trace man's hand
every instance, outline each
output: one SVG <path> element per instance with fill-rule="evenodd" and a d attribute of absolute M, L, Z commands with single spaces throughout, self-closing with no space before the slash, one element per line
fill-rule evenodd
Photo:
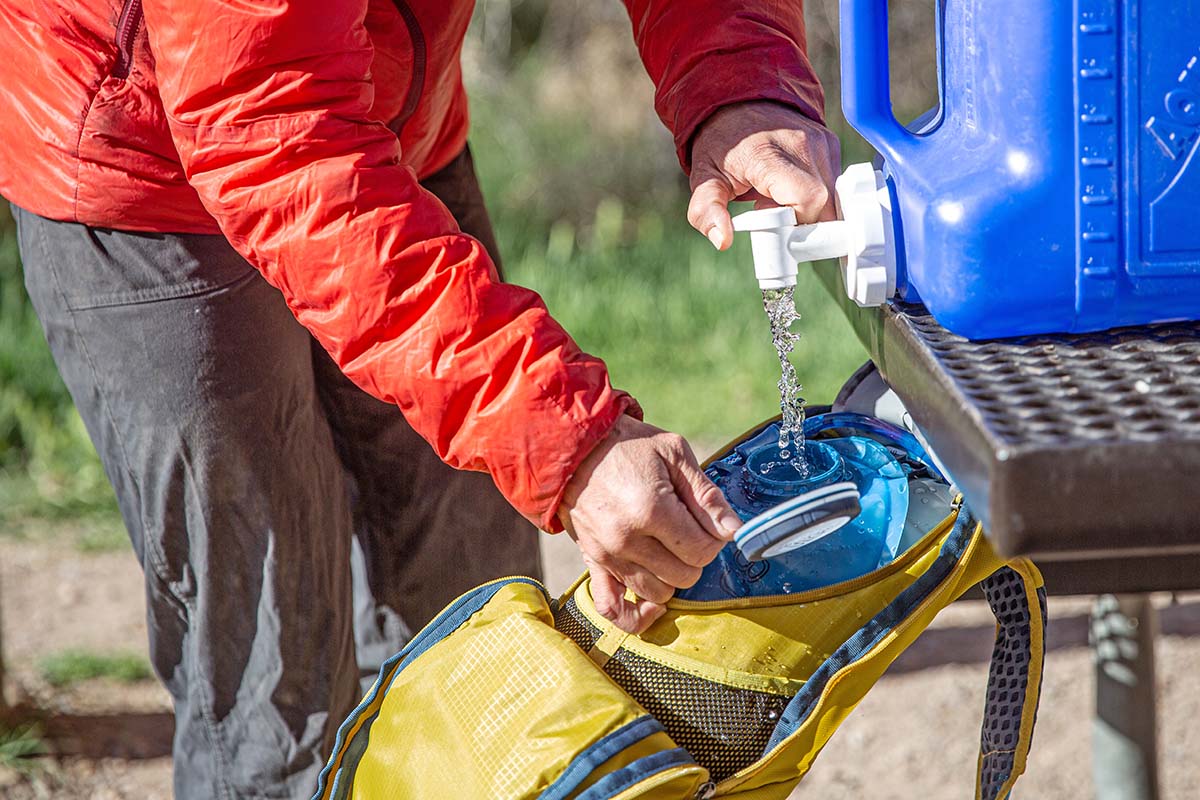
<path fill-rule="evenodd" d="M 789 206 L 795 209 L 800 224 L 836 219 L 833 187 L 840 165 L 839 141 L 828 129 L 791 108 L 773 102 L 759 101 L 733 104 L 717 111 L 701 126 L 692 144 L 691 199 L 688 211 L 688 221 L 721 251 L 733 244 L 733 228 L 727 204 L 736 199 L 756 201 L 756 207 Z"/>
<path fill-rule="evenodd" d="M 591 575 L 591 588 L 597 610 L 620 628 L 638 634 L 661 616 L 675 589 L 691 586 L 741 524 L 717 487 L 705 476 L 685 439 L 623 415 L 606 438 L 586 458 L 568 484 L 558 513 L 562 523 L 578 544 Z M 626 588 L 638 596 L 635 602 L 625 598 Z"/>

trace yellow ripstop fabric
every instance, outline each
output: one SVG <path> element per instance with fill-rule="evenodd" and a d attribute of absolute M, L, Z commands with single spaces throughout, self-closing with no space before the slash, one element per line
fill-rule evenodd
<path fill-rule="evenodd" d="M 960 562 L 953 576 L 944 582 L 924 603 L 863 657 L 834 676 L 823 693 L 807 724 L 764 756 L 753 768 L 720 784 L 715 797 L 736 797 L 742 800 L 784 800 L 812 765 L 819 753 L 836 730 L 898 655 L 906 649 L 929 624 L 939 611 L 981 580 L 1004 565 L 977 529 L 968 551 Z M 1032 736 L 1033 712 L 1023 715 L 1022 753 L 1027 753 Z M 1027 562 L 1017 565 L 1028 578 L 1027 583 L 1041 586 L 1041 575 Z M 1036 710 L 1038 695 L 1035 685 L 1026 696 L 1026 706 Z M 1023 758 L 1011 781 L 1024 770 Z"/>
<path fill-rule="evenodd" d="M 625 692 L 599 674 L 591 660 L 553 627 L 553 619 L 543 592 L 528 583 L 512 583 L 501 588 L 490 601 L 454 632 L 393 677 L 370 729 L 370 741 L 353 773 L 351 797 L 365 799 L 435 797 L 492 798 L 535 798 L 558 777 L 585 746 L 646 714 Z M 658 733 L 612 759 L 607 766 L 615 770 L 636 757 L 675 747 L 667 735 Z M 705 776 L 695 768 L 688 784 L 694 788 Z"/>
<path fill-rule="evenodd" d="M 717 602 L 669 601 L 667 613 L 639 637 L 627 637 L 622 644 L 628 650 L 662 664 L 736 687 L 790 696 L 848 638 L 929 568 L 956 519 L 952 515 L 897 561 L 856 581 L 803 593 Z M 572 596 L 587 620 L 605 633 L 613 626 L 596 611 L 590 595 L 590 583 L 584 579 L 575 585 Z"/>
<path fill-rule="evenodd" d="M 934 566 L 949 539 L 956 534 L 957 510 L 892 565 L 850 582 L 807 593 L 706 603 L 671 601 L 667 613 L 640 637 L 624 637 L 619 651 L 608 656 L 606 668 L 619 682 L 645 684 L 650 673 L 661 683 L 667 667 L 683 682 L 693 677 L 736 690 L 792 698 L 837 649 Z M 796 731 L 754 761 L 719 781 L 709 796 L 756 800 L 785 799 L 802 779 L 829 738 L 897 656 L 911 644 L 941 610 L 973 586 L 1006 566 L 1022 577 L 1030 608 L 1037 608 L 1041 576 L 1029 560 L 1004 561 L 991 549 L 978 524 L 966 518 L 971 527 L 956 561 L 925 596 L 897 620 L 879 640 L 826 680 L 810 713 Z M 1031 613 L 1032 660 L 1014 769 L 1006 785 L 1009 789 L 1025 766 L 1040 687 L 1043 630 L 1041 616 Z M 595 611 L 585 575 L 564 596 L 559 604 L 584 618 L 602 637 L 613 627 Z M 721 757 L 718 749 L 702 755 L 687 739 L 678 739 L 704 765 L 720 770 L 710 759 Z M 636 656 L 631 672 L 619 663 L 623 652 Z M 753 731 L 726 727 L 720 735 L 751 735 Z M 655 695 L 670 695 L 669 687 L 653 690 Z"/>
<path fill-rule="evenodd" d="M 339 731 L 338 745 L 322 778 L 319 800 L 440 797 L 582 800 L 697 799 L 784 800 L 804 777 L 828 740 L 898 655 L 928 626 L 939 611 L 979 583 L 998 620 L 976 783 L 976 800 L 1002 800 L 1025 767 L 1038 703 L 1044 648 L 1044 591 L 1038 569 L 1025 559 L 1004 561 L 992 550 L 973 515 L 956 506 L 945 520 L 894 562 L 857 579 L 806 593 L 705 602 L 671 601 L 665 615 L 639 637 L 620 631 L 596 612 L 586 574 L 553 607 L 533 579 L 509 578 L 486 584 L 456 600 L 385 667 L 376 686 Z"/>

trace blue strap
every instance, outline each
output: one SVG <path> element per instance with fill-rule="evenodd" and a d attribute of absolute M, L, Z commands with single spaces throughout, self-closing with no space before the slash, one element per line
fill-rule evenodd
<path fill-rule="evenodd" d="M 649 777 L 676 766 L 695 765 L 694 759 L 681 747 L 656 753 L 642 758 L 617 771 L 610 773 L 578 796 L 577 800 L 608 800 Z"/>
<path fill-rule="evenodd" d="M 596 741 L 580 753 L 560 776 L 539 796 L 539 800 L 564 800 L 572 794 L 596 768 L 630 746 L 657 733 L 665 731 L 663 727 L 654 717 L 646 715 L 632 721 Z"/>

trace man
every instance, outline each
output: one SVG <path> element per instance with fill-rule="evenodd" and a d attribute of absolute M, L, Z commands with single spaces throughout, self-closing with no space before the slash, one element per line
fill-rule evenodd
<path fill-rule="evenodd" d="M 536 541 L 521 518 L 575 537 L 593 575 L 598 607 L 621 627 L 637 631 L 652 622 L 676 587 L 691 585 L 738 524 L 682 439 L 642 423 L 634 400 L 611 387 L 603 362 L 580 351 L 532 292 L 499 282 L 492 236 L 465 147 L 468 116 L 457 63 L 472 4 L 450 0 L 4 0 L 0 31 L 5 57 L 0 66 L 0 191 L 14 203 L 28 288 L 61 372 L 99 450 L 146 577 L 152 661 L 176 703 L 175 784 L 178 797 L 302 796 L 310 793 L 338 722 L 357 699 L 359 680 L 459 590 L 501 573 L 538 573 Z M 688 218 L 721 249 L 732 241 L 727 202 L 741 195 L 793 206 L 804 221 L 830 216 L 836 142 L 821 125 L 821 93 L 804 53 L 801 3 L 627 0 L 636 38 L 694 191 Z"/>

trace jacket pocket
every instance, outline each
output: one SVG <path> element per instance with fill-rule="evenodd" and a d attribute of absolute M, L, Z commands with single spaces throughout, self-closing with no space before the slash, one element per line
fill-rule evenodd
<path fill-rule="evenodd" d="M 413 55 L 412 72 L 409 87 L 399 114 L 387 126 L 398 135 L 407 121 L 411 118 L 417 108 L 424 90 L 427 62 L 427 44 L 415 13 L 406 0 L 394 0 L 395 5 L 404 23 L 411 41 Z M 139 3 L 141 0 L 132 0 Z"/>

